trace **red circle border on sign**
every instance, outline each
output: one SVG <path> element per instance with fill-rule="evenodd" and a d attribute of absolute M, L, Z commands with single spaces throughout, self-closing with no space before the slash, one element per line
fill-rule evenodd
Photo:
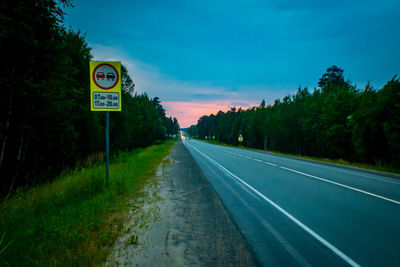
<path fill-rule="evenodd" d="M 117 82 L 118 84 L 119 78 L 119 74 L 115 67 L 112 65 L 107 63 L 104 63 L 97 65 L 93 72 L 92 76 L 93 76 L 92 78 L 95 84 L 100 88 L 105 90 L 109 90 L 116 86 Z M 112 67 L 110 68 L 113 68 L 117 75 L 116 80 L 116 81 L 113 86 L 109 87 L 105 87 L 101 86 L 96 82 L 95 77 L 96 70 L 101 66 L 102 66 L 105 65 Z"/>

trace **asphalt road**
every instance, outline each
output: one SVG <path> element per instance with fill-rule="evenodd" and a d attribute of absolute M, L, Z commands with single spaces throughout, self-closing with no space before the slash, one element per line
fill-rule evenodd
<path fill-rule="evenodd" d="M 341 266 L 346 265 L 359 266 L 400 266 L 400 180 L 376 174 L 279 156 L 236 148 L 224 147 L 193 140 L 185 140 L 184 143 L 218 194 L 236 224 L 252 248 L 259 262 L 266 266 Z"/>

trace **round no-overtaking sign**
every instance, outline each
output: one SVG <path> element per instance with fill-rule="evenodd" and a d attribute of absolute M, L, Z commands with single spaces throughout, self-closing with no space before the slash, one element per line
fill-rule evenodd
<path fill-rule="evenodd" d="M 90 61 L 90 85 L 91 93 L 90 97 L 91 99 L 91 111 L 121 111 L 121 62 L 103 61 Z"/>
<path fill-rule="evenodd" d="M 118 82 L 119 78 L 119 74 L 115 67 L 107 63 L 104 63 L 99 65 L 94 69 L 93 74 L 93 80 L 96 85 L 100 88 L 106 90 L 112 89 Z"/>

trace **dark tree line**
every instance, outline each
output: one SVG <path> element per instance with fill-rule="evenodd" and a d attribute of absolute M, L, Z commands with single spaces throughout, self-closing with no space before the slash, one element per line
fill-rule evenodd
<path fill-rule="evenodd" d="M 81 33 L 68 30 L 62 25 L 64 13 L 61 7 L 70 6 L 68 0 L 1 0 L 0 5 L 0 50 L 3 56 L 0 71 L 0 122 L 0 194 L 8 193 L 8 188 L 51 180 L 63 170 L 84 161 L 91 155 L 104 151 L 105 141 L 105 112 L 90 112 L 89 63 L 92 57 L 90 49 Z M 176 119 L 166 118 L 164 110 L 158 98 L 151 99 L 146 94 L 140 95 L 134 94 L 134 84 L 125 67 L 122 67 L 122 112 L 112 112 L 110 116 L 111 126 L 110 134 L 112 151 L 116 152 L 150 145 L 156 141 L 165 139 L 166 134 L 175 133 L 179 127 Z"/>
<path fill-rule="evenodd" d="M 204 116 L 199 119 L 197 125 L 191 126 L 188 130 L 189 134 L 203 139 L 207 136 L 215 136 L 217 140 L 234 145 L 238 145 L 238 135 L 242 134 L 244 138 L 243 145 L 250 147 L 302 155 L 333 158 L 375 164 L 389 165 L 400 168 L 400 84 L 396 76 L 379 90 L 374 90 L 368 82 L 363 91 L 358 89 L 343 77 L 343 70 L 332 65 L 320 79 L 318 83 L 318 88 L 311 93 L 307 88 L 299 88 L 296 94 L 287 96 L 282 99 L 275 100 L 274 104 L 266 106 L 263 100 L 259 106 L 246 110 L 232 108 L 227 112 L 220 111 L 216 115 Z"/>

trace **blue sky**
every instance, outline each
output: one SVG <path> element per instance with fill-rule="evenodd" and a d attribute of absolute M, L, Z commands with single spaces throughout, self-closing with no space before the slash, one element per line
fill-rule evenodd
<path fill-rule="evenodd" d="M 381 87 L 396 74 L 400 72 L 400 0 L 362 1 L 320 1 L 315 0 L 299 1 L 280 0 L 264 1 L 251 0 L 245 1 L 208 1 L 181 0 L 173 1 L 162 0 L 132 1 L 75 0 L 71 2 L 76 8 L 66 8 L 65 24 L 84 33 L 96 60 L 118 60 L 127 66 L 139 92 L 146 92 L 152 97 L 159 96 L 169 115 L 177 117 L 183 127 L 196 123 L 199 116 L 233 106 L 252 106 L 260 103 L 263 98 L 269 103 L 288 94 L 293 94 L 299 86 L 313 89 L 326 69 L 332 65 L 336 65 L 343 69 L 345 77 L 362 89 L 369 80 L 377 89 Z"/>

